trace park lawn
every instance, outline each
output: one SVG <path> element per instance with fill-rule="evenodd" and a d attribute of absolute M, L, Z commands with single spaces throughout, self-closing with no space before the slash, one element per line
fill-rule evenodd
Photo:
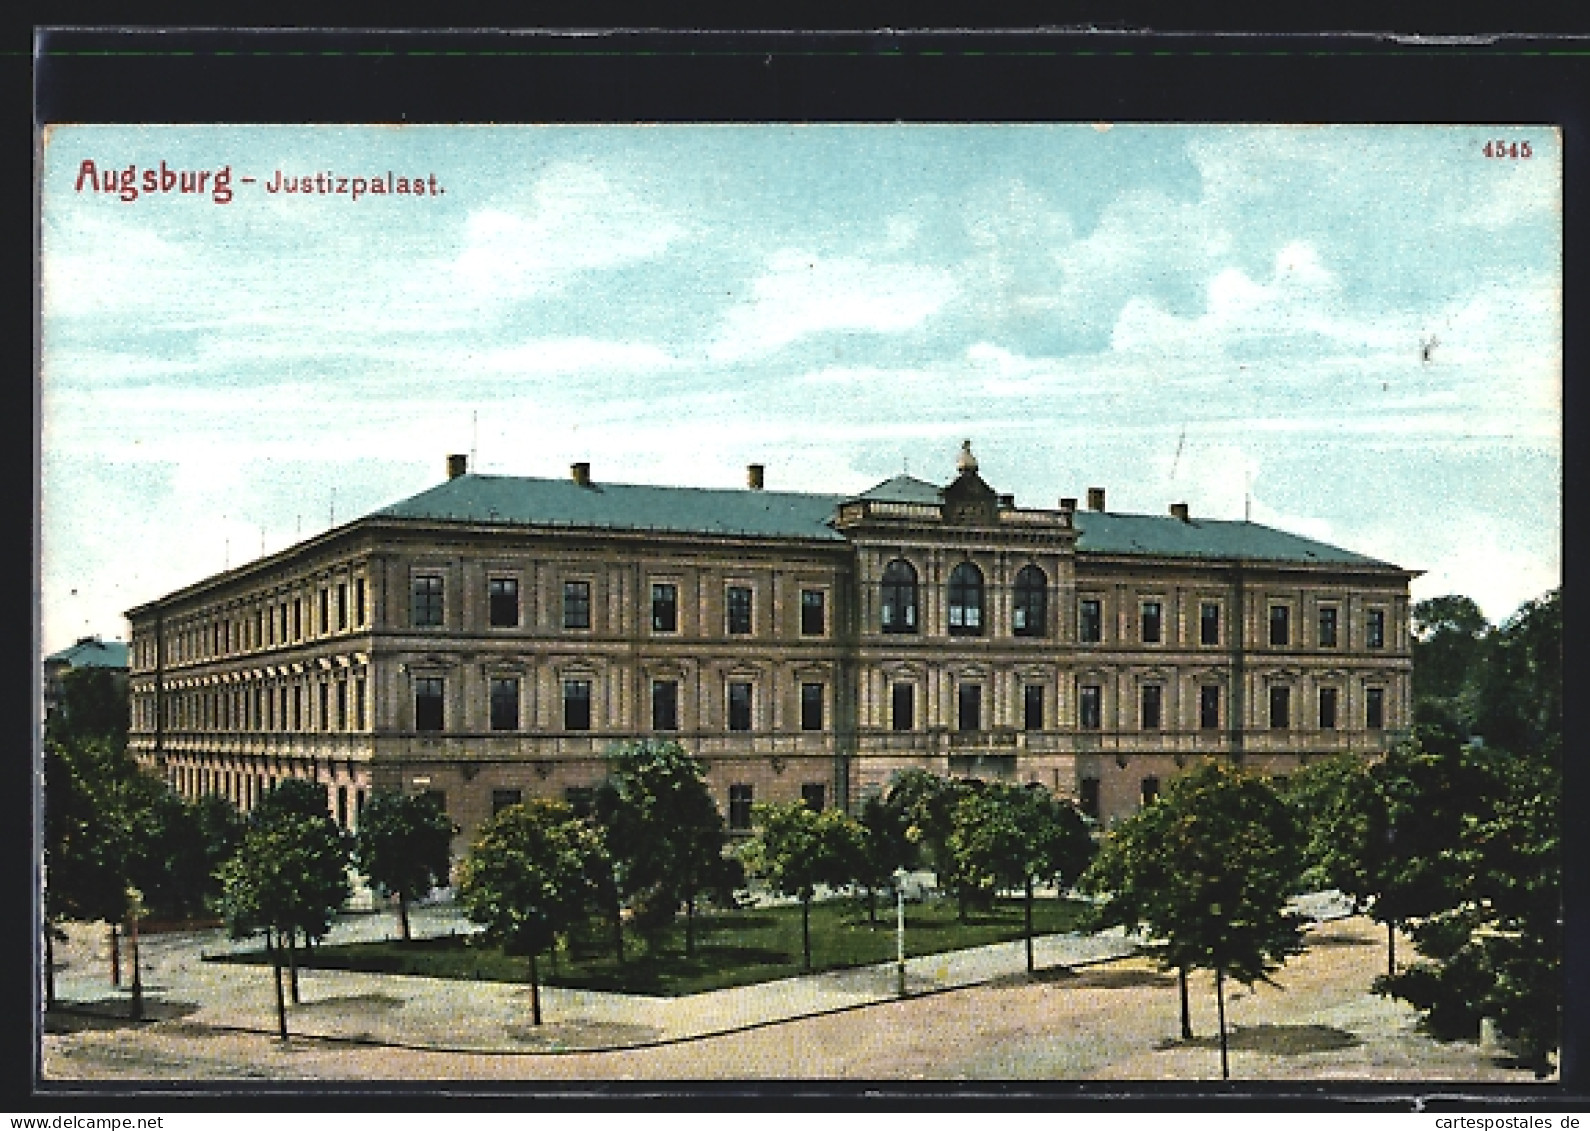
<path fill-rule="evenodd" d="M 658 933 L 650 948 L 637 933 L 625 932 L 626 961 L 619 965 L 610 953 L 590 953 L 606 946 L 606 932 L 595 924 L 586 937 L 537 963 L 544 985 L 660 996 L 677 996 L 766 981 L 801 974 L 801 911 L 797 905 L 711 912 L 696 916 L 694 956 L 684 957 L 684 920 Z M 299 951 L 301 967 L 522 983 L 529 977 L 526 957 L 505 955 L 475 935 L 318 946 L 309 957 Z M 854 899 L 836 899 L 811 906 L 812 971 L 841 969 L 889 961 L 895 957 L 895 907 L 880 904 L 875 925 Z M 1023 914 L 1020 900 L 999 900 L 990 911 L 971 911 L 965 924 L 957 922 L 955 901 L 947 899 L 906 906 L 906 951 L 911 956 L 940 953 L 1022 938 Z M 1070 900 L 1038 899 L 1033 903 L 1036 935 L 1076 930 L 1088 905 Z M 259 963 L 268 959 L 258 951 L 220 957 L 215 960 Z"/>

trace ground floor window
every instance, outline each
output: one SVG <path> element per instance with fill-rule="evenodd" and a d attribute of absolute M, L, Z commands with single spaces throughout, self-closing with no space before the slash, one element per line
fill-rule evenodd
<path fill-rule="evenodd" d="M 751 812 L 753 801 L 753 787 L 748 784 L 734 784 L 729 787 L 729 828 L 737 830 L 748 830 L 751 826 Z"/>
<path fill-rule="evenodd" d="M 824 809 L 825 799 L 825 784 L 821 782 L 810 782 L 802 784 L 801 791 L 802 800 L 811 810 L 819 812 Z"/>

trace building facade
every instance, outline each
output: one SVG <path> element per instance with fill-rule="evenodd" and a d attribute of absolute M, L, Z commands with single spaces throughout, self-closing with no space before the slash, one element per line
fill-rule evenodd
<path fill-rule="evenodd" d="M 1133 811 L 1199 758 L 1222 756 L 1282 777 L 1317 754 L 1383 751 L 1406 731 L 1410 717 L 1409 570 L 1253 523 L 1198 519 L 1181 503 L 1164 516 L 1111 513 L 1101 488 L 1051 509 L 1022 508 L 984 482 L 967 443 L 947 487 L 900 475 L 856 497 L 766 491 L 757 465 L 741 490 L 601 484 L 579 463 L 567 481 L 472 475 L 456 455 L 441 486 L 130 611 L 132 748 L 186 796 L 217 791 L 246 809 L 284 776 L 322 782 L 337 820 L 351 828 L 372 790 L 437 791 L 463 830 L 459 848 L 497 808 L 536 795 L 587 803 L 612 743 L 637 738 L 675 738 L 708 764 L 708 780 L 733 829 L 747 828 L 752 802 L 793 800 L 852 809 L 905 768 L 1045 784 L 1106 823 Z"/>

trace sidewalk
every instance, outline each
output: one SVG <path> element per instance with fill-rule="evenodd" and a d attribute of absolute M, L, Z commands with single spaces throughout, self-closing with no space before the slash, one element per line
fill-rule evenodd
<path fill-rule="evenodd" d="M 671 998 L 542 987 L 543 1026 L 532 1026 L 527 985 L 318 970 L 300 970 L 301 1005 L 287 1007 L 290 1034 L 441 1051 L 478 1052 L 597 1051 L 671 1043 L 894 1000 L 898 981 L 894 962 Z M 203 961 L 203 955 L 258 947 L 258 939 L 235 944 L 219 930 L 147 936 L 141 942 L 146 1020 L 275 1034 L 274 991 L 269 967 Z M 129 951 L 123 942 L 123 986 L 109 985 L 108 930 L 75 926 L 70 941 L 57 947 L 56 1001 L 62 1010 L 125 1019 L 129 1003 Z M 907 994 L 916 995 L 1026 976 L 1024 942 L 1018 941 L 907 959 Z M 1098 935 L 1055 934 L 1035 939 L 1036 970 L 1078 966 L 1127 956 L 1138 944 L 1116 931 Z M 327 943 L 389 937 L 396 927 L 390 914 L 347 915 L 334 926 Z M 413 924 L 415 936 L 445 935 L 470 928 L 451 906 L 415 908 Z M 1305 909 L 1319 918 L 1337 912 L 1328 899 L 1315 898 Z"/>

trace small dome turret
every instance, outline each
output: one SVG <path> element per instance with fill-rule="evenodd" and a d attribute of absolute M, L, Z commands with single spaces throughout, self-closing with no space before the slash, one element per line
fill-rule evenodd
<path fill-rule="evenodd" d="M 978 462 L 971 449 L 971 440 L 963 440 L 962 448 L 956 460 L 956 468 L 958 473 L 962 475 L 976 473 L 978 469 Z"/>

